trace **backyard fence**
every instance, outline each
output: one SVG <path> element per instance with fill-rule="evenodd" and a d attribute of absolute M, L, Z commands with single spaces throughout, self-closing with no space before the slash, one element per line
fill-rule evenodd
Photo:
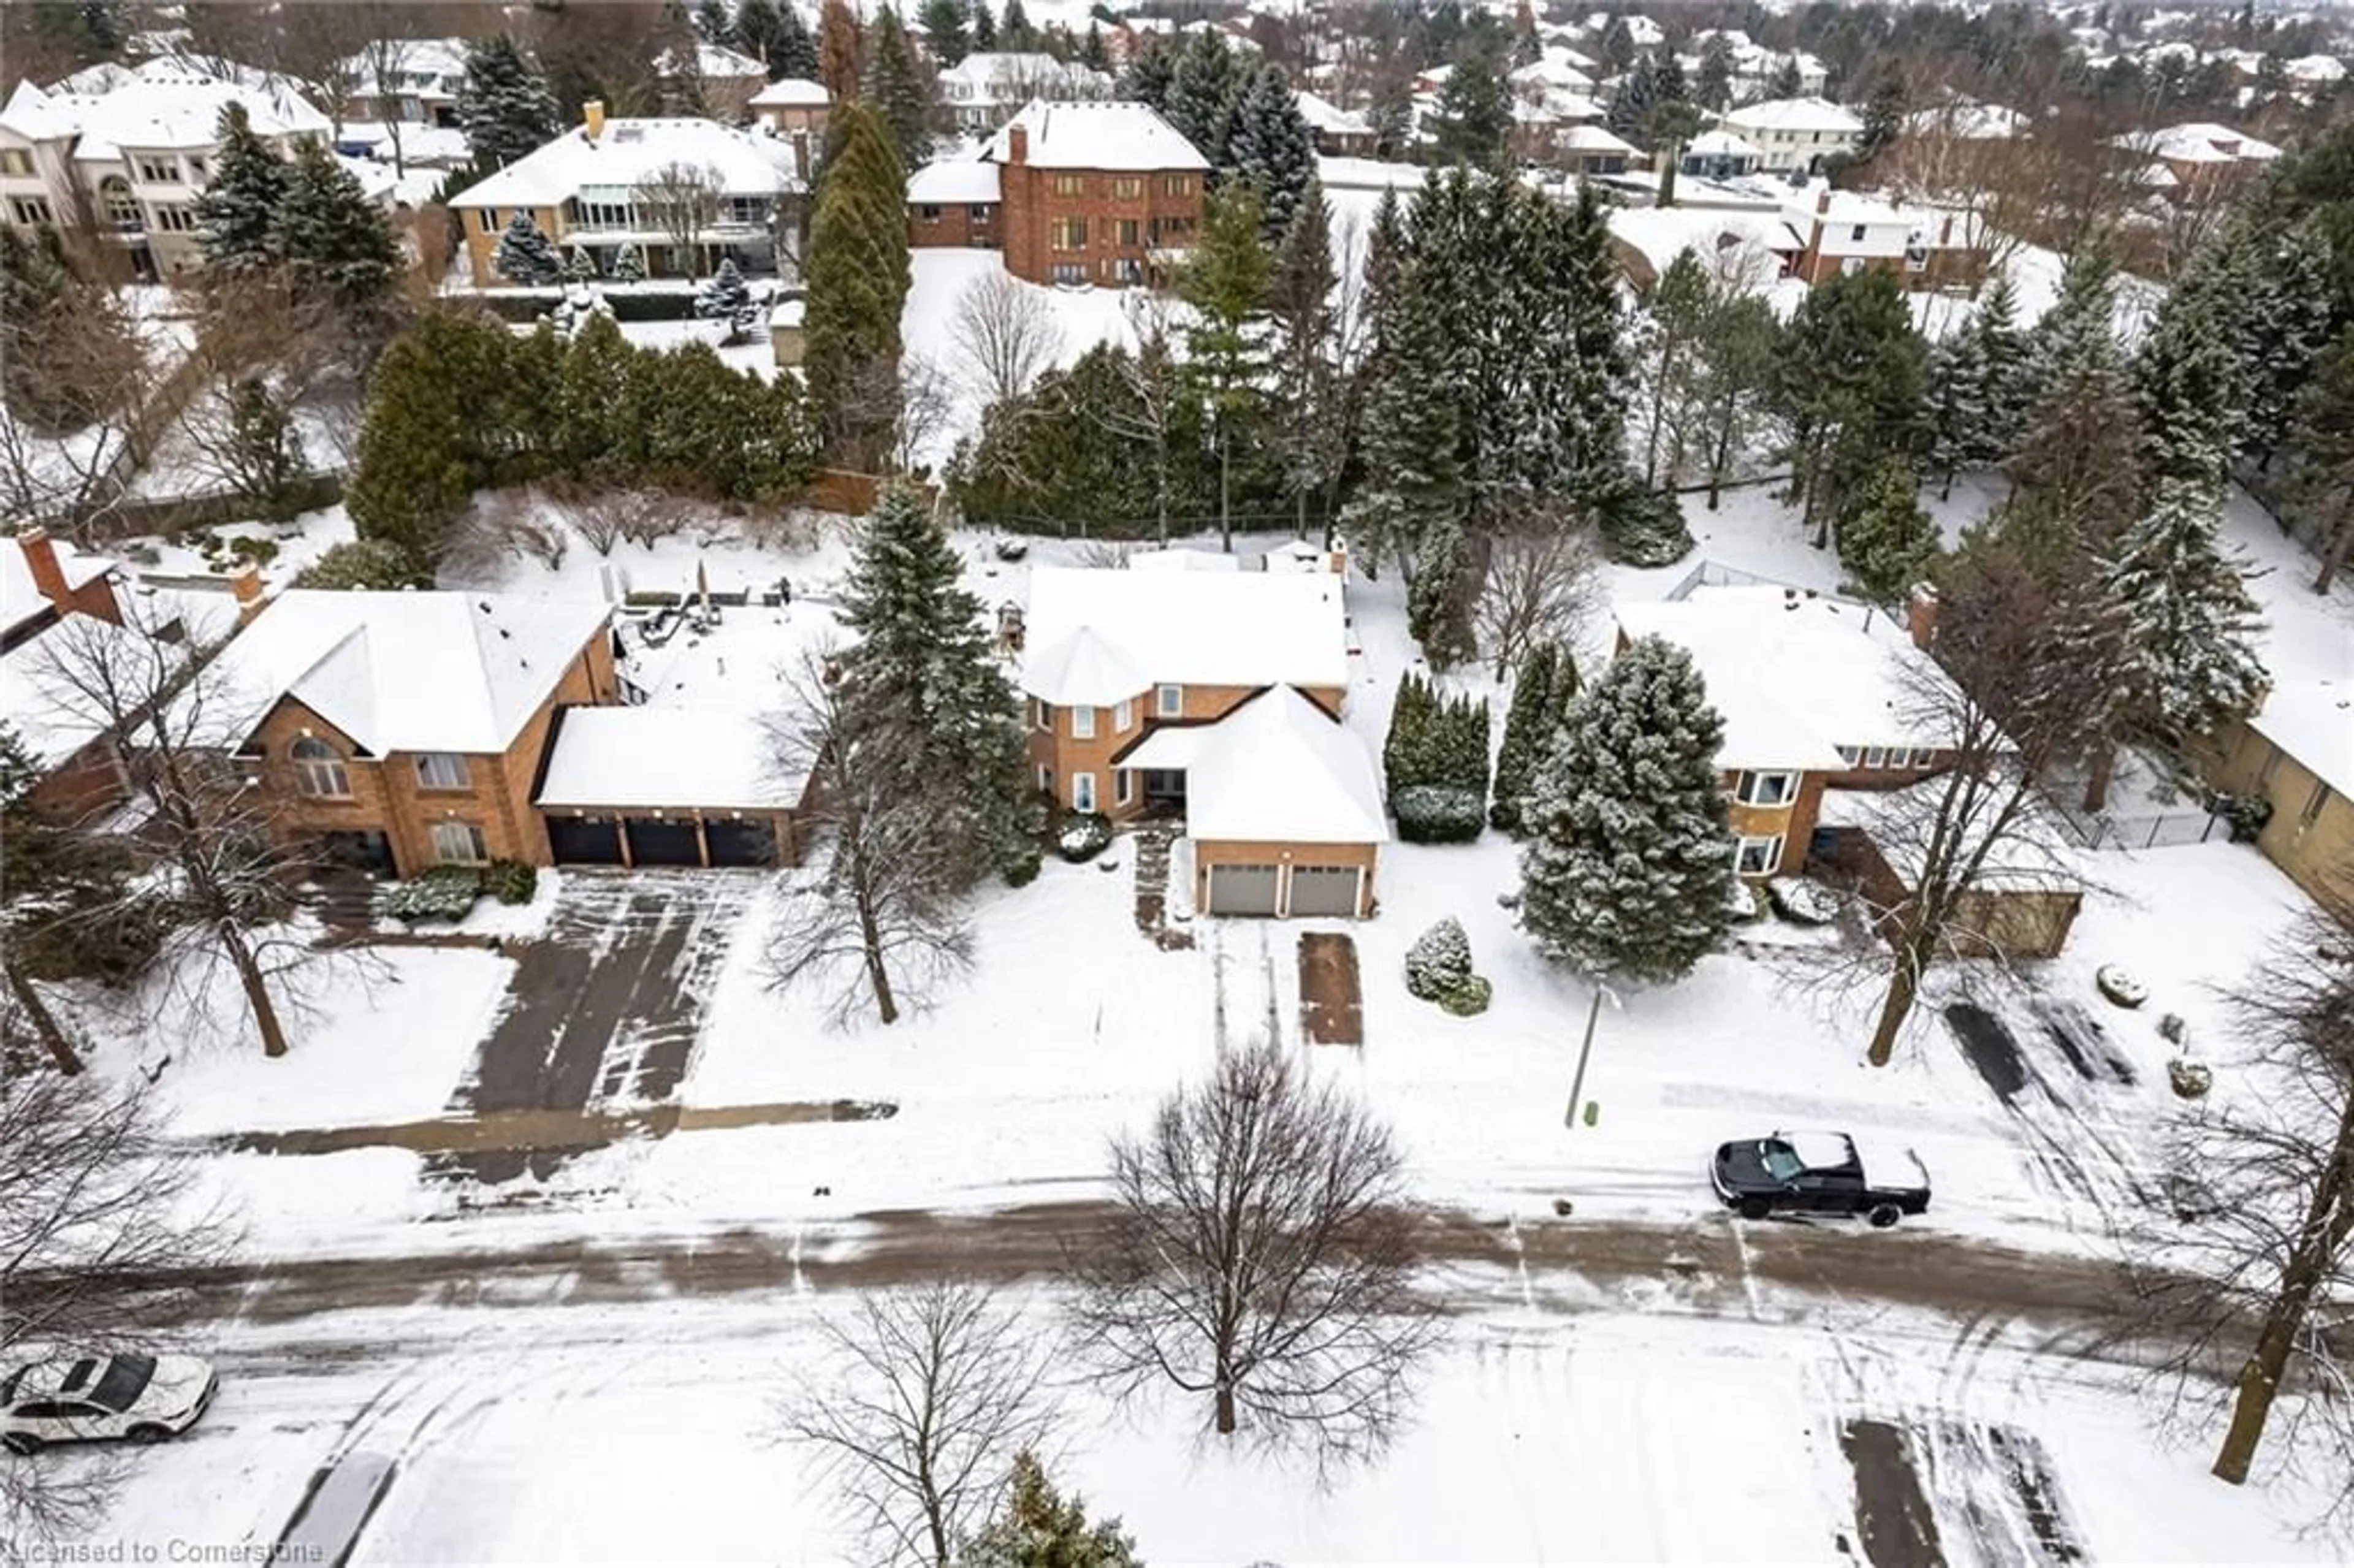
<path fill-rule="evenodd" d="M 2201 843 L 2230 832 L 2230 822 L 2218 811 L 2203 806 L 2138 813 L 2086 813 L 2054 805 L 2054 816 L 2068 836 L 2082 847 L 2094 850 L 2135 851 Z"/>

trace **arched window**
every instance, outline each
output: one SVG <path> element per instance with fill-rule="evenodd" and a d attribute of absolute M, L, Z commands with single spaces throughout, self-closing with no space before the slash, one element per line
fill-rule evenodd
<path fill-rule="evenodd" d="M 291 748 L 299 792 L 306 796 L 341 799 L 350 797 L 349 780 L 343 759 L 324 742 L 307 736 L 296 741 Z"/>
<path fill-rule="evenodd" d="M 142 227 L 141 212 L 126 181 L 118 175 L 109 175 L 101 183 L 101 196 L 107 221 L 118 229 L 135 229 Z"/>

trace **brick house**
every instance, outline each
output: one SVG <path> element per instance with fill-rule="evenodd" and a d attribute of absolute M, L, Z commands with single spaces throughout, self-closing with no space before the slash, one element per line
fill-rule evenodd
<path fill-rule="evenodd" d="M 65 712 L 44 690 L 51 659 L 44 641 L 71 617 L 119 626 L 123 619 L 112 580 L 116 564 L 110 558 L 82 554 L 32 527 L 0 544 L 0 713 L 40 773 L 31 799 L 36 809 L 63 817 L 80 816 L 121 800 L 123 791 L 119 758 L 112 737 L 75 713 Z"/>
<path fill-rule="evenodd" d="M 1001 249 L 1002 181 L 999 164 L 970 158 L 934 163 L 909 175 L 907 190 L 911 247 L 934 247 Z"/>
<path fill-rule="evenodd" d="M 769 83 L 748 100 L 748 108 L 756 122 L 790 143 L 796 135 L 806 138 L 805 145 L 821 143 L 831 111 L 832 96 L 822 84 L 806 79 L 784 78 Z"/>
<path fill-rule="evenodd" d="M 1871 270 L 1888 271 L 1907 290 L 1976 288 L 1991 267 L 1993 252 L 1990 235 L 1980 215 L 1956 208 L 1893 205 L 1863 194 L 1834 190 L 1819 181 L 1784 210 L 1784 217 L 1802 246 L 1791 264 L 1791 273 L 1816 286 L 1840 275 Z"/>
<path fill-rule="evenodd" d="M 1009 272 L 1028 281 L 1118 286 L 1145 282 L 1163 260 L 1191 249 L 1201 221 L 1207 162 L 1162 116 L 1140 102 L 1032 102 L 996 133 L 975 161 L 994 167 L 1000 194 L 994 217 L 974 216 L 983 179 L 967 164 L 933 165 L 909 195 L 912 244 L 985 244 L 992 228 Z M 963 201 L 942 199 L 950 191 L 968 194 Z"/>
<path fill-rule="evenodd" d="M 1060 807 L 1129 821 L 1151 813 L 1183 812 L 1197 907 L 1209 914 L 1369 916 L 1380 844 L 1388 838 L 1373 762 L 1340 718 L 1352 672 L 1341 578 L 1331 571 L 1192 569 L 1173 561 L 1172 570 L 1037 568 L 1023 619 L 1020 681 L 1037 786 Z"/>

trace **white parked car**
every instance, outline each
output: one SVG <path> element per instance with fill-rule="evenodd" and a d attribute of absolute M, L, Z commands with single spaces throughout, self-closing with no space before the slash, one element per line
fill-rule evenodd
<path fill-rule="evenodd" d="M 217 1377 L 208 1362 L 188 1355 L 93 1355 L 24 1364 L 10 1370 L 0 1383 L 0 1445 L 18 1454 L 29 1454 L 46 1446 L 70 1442 L 116 1440 L 152 1443 L 183 1433 L 203 1415 L 217 1391 Z"/>

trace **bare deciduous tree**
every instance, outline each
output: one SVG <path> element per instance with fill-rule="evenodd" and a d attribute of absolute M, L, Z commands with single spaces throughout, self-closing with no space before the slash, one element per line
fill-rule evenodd
<path fill-rule="evenodd" d="M 219 1212 L 199 1207 L 193 1192 L 194 1161 L 185 1147 L 167 1138 L 138 1092 L 95 1078 L 25 1071 L 0 1076 L 0 1366 L 59 1351 L 133 1351 L 157 1346 L 160 1327 L 186 1315 L 188 1283 L 198 1270 L 221 1261 L 235 1237 Z M 13 1457 L 0 1460 L 0 1564 L 48 1560 L 58 1543 L 90 1538 L 119 1478 L 119 1468 L 95 1460 L 67 1467 Z"/>
<path fill-rule="evenodd" d="M 150 388 L 148 355 L 117 297 L 104 286 L 77 282 L 55 305 L 25 321 L 0 322 L 0 353 L 39 366 L 40 409 L 12 409 L 12 417 L 0 418 L 0 509 L 40 518 L 63 518 L 85 544 L 94 514 L 121 495 L 123 477 L 153 435 L 140 426 L 143 400 Z"/>
<path fill-rule="evenodd" d="M 888 461 L 891 472 L 904 474 L 916 471 L 920 454 L 929 449 L 955 417 L 954 400 L 949 376 L 935 361 L 920 355 L 907 355 L 897 365 L 894 387 L 896 413 Z"/>
<path fill-rule="evenodd" d="M 1002 271 L 992 271 L 970 282 L 958 298 L 954 321 L 961 367 L 970 385 L 991 405 L 1020 397 L 1055 359 L 1062 346 L 1062 334 L 1043 291 Z"/>
<path fill-rule="evenodd" d="M 630 493 L 570 493 L 569 487 L 550 486 L 550 493 L 502 491 L 489 494 L 448 529 L 437 566 L 443 579 L 456 586 L 486 585 L 498 581 L 510 559 L 523 557 L 555 571 L 569 548 L 566 523 L 605 556 L 625 531 L 626 520 L 609 503 Z M 541 516 L 542 505 L 555 512 L 563 523 Z"/>
<path fill-rule="evenodd" d="M 1174 487 L 1172 445 L 1184 397 L 1184 373 L 1172 334 L 1172 301 L 1160 291 L 1133 291 L 1122 304 L 1136 347 L 1121 363 L 1134 397 L 1133 408 L 1118 412 L 1090 411 L 1111 434 L 1144 446 L 1153 465 L 1157 543 L 1166 546 L 1170 537 Z"/>
<path fill-rule="evenodd" d="M 1052 1413 L 1044 1386 L 1051 1351 L 1019 1318 L 992 1305 L 992 1292 L 977 1283 L 946 1280 L 901 1290 L 861 1295 L 855 1311 L 823 1321 L 822 1339 L 846 1370 L 830 1384 L 808 1388 L 786 1403 L 785 1436 L 817 1449 L 855 1520 L 879 1548 L 879 1560 L 949 1568 L 961 1545 L 985 1520 L 1017 1455 L 1042 1443 Z"/>
<path fill-rule="evenodd" d="M 1413 1223 L 1404 1206 L 1403 1161 L 1388 1130 L 1358 1100 L 1329 1083 L 1310 1083 L 1271 1040 L 1221 1055 L 1210 1079 L 1171 1095 L 1143 1133 L 1116 1138 L 1111 1150 L 1115 1217 L 1072 1253 L 1081 1342 L 1114 1388 L 1132 1393 L 1166 1379 L 1189 1393 L 1210 1395 L 1210 1426 L 1221 1436 L 1235 1433 L 1247 1416 L 1261 1441 L 1305 1448 L 1321 1466 L 1377 1454 L 1392 1436 L 1410 1398 L 1410 1374 L 1437 1336 L 1437 1319 L 1413 1289 Z"/>
<path fill-rule="evenodd" d="M 2287 1450 L 2332 1457 L 2334 1507 L 2354 1506 L 2354 912 L 2341 904 L 2293 924 L 2246 981 L 2227 995 L 2235 1032 L 2253 1050 L 2234 1071 L 2235 1086 L 2183 1127 L 2177 1165 L 2196 1175 L 2200 1190 L 2174 1227 L 2140 1237 L 2153 1267 L 2137 1273 L 2145 1305 L 2164 1338 L 2184 1345 L 2167 1368 L 2185 1394 L 2211 1389 L 2232 1412 L 2211 1471 L 2232 1485 L 2247 1480 L 2278 1402 L 2288 1396 Z M 2299 1441 L 2307 1422 L 2327 1434 L 2323 1441 Z"/>
<path fill-rule="evenodd" d="M 807 980 L 831 989 L 830 1019 L 842 1025 L 871 1001 L 880 1022 L 888 1026 L 908 1007 L 922 1007 L 936 983 L 970 966 L 971 933 L 961 896 L 943 871 L 961 857 L 952 824 L 958 816 L 935 797 L 901 787 L 914 772 L 905 759 L 918 739 L 896 716 L 865 713 L 850 701 L 831 662 L 819 653 L 783 676 L 790 706 L 769 726 L 779 778 L 808 780 L 813 802 L 805 817 L 820 858 L 814 872 L 787 889 L 766 955 L 770 983 L 779 988 Z M 960 780 L 943 779 L 944 791 L 960 788 Z"/>
<path fill-rule="evenodd" d="M 1598 607 L 1601 596 L 1598 553 L 1591 529 L 1573 513 L 1553 503 L 1537 501 L 1512 507 L 1486 535 L 1486 567 L 1472 612 L 1473 630 L 1500 682 L 1518 667 L 1530 648 L 1541 641 L 1573 641 L 1577 629 Z"/>
<path fill-rule="evenodd" d="M 721 182 L 716 171 L 705 164 L 676 161 L 659 166 L 640 179 L 632 188 L 631 203 L 641 225 L 661 231 L 673 248 L 674 257 L 689 276 L 698 276 L 703 269 L 701 238 L 717 220 Z"/>

